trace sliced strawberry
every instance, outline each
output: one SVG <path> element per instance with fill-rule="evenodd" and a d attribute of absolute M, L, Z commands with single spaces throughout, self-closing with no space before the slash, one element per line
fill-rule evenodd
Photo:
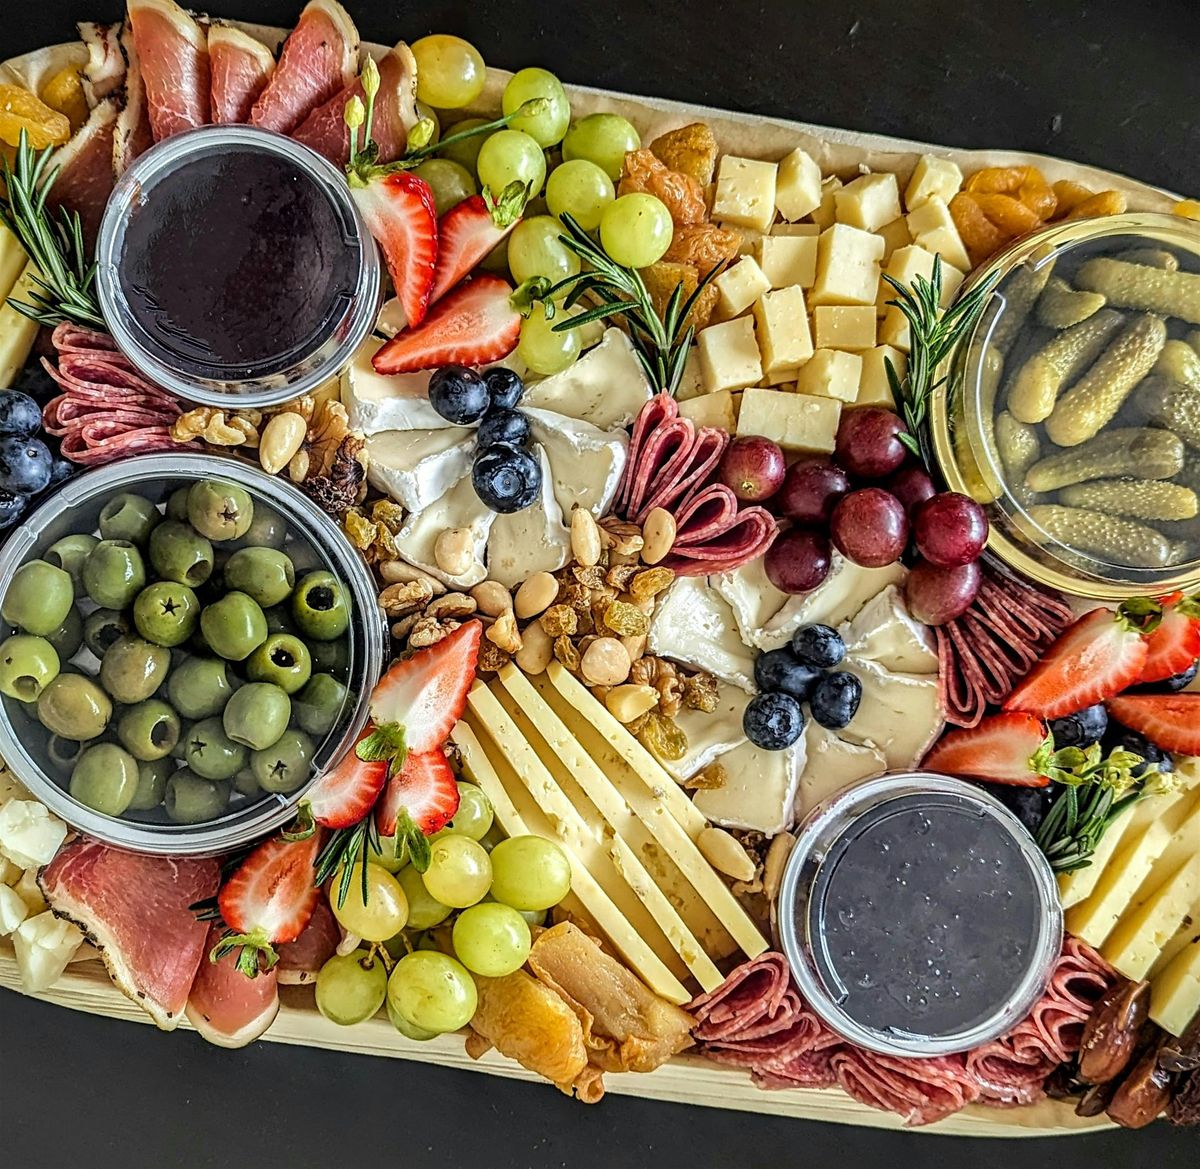
<path fill-rule="evenodd" d="M 1124 695 L 1112 698 L 1105 704 L 1111 716 L 1125 726 L 1145 736 L 1162 749 L 1176 753 L 1190 755 L 1200 754 L 1200 692 L 1171 694 Z"/>
<path fill-rule="evenodd" d="M 1010 785 L 1033 787 L 1046 787 L 1051 781 L 1044 772 L 1053 753 L 1053 746 L 1045 723 L 1034 715 L 1021 712 L 1005 712 L 985 718 L 976 727 L 952 731 L 943 736 L 924 759 L 923 767 L 951 775 L 972 777 Z"/>
<path fill-rule="evenodd" d="M 419 371 L 454 363 L 474 366 L 499 361 L 514 350 L 519 339 L 522 316 L 510 301 L 513 290 L 508 283 L 496 276 L 480 273 L 462 283 L 437 303 L 420 326 L 405 329 L 383 345 L 374 355 L 372 363 L 376 372 L 386 375 Z"/>
<path fill-rule="evenodd" d="M 250 978 L 258 974 L 260 953 L 268 970 L 279 960 L 272 944 L 288 942 L 297 938 L 309 921 L 319 896 L 319 890 L 315 882 L 315 868 L 322 841 L 322 833 L 317 831 L 300 840 L 288 840 L 281 836 L 270 837 L 249 854 L 219 891 L 217 901 L 222 918 L 232 931 L 210 953 L 214 963 L 231 950 L 239 950 L 238 968 Z"/>
<path fill-rule="evenodd" d="M 1188 670 L 1200 656 L 1200 596 L 1176 596 L 1162 599 L 1163 611 L 1159 625 L 1147 636 L 1148 654 L 1137 681 L 1142 684 L 1161 681 Z"/>
<path fill-rule="evenodd" d="M 469 621 L 439 642 L 393 664 L 374 689 L 370 704 L 377 735 L 392 727 L 403 727 L 405 745 L 410 754 L 420 754 L 441 748 L 465 707 L 467 694 L 474 680 L 482 629 L 480 621 Z"/>
<path fill-rule="evenodd" d="M 434 197 L 427 182 L 411 172 L 399 171 L 391 174 L 376 175 L 364 184 L 351 182 L 351 193 L 372 235 L 379 242 L 409 328 L 417 326 L 426 318 L 438 254 L 438 230 Z"/>
<path fill-rule="evenodd" d="M 317 823 L 328 828 L 344 828 L 358 823 L 369 813 L 387 781 L 389 764 L 384 760 L 362 760 L 352 748 L 336 765 L 322 774 L 307 792 L 300 808 L 301 817 L 309 817 Z M 374 727 L 368 724 L 356 741 L 355 748 L 373 733 Z"/>
<path fill-rule="evenodd" d="M 435 302 L 467 276 L 513 229 L 520 220 L 528 188 L 515 181 L 501 193 L 500 201 L 494 201 L 486 187 L 483 194 L 469 197 L 456 205 L 442 216 L 438 225 L 439 247 L 430 303 Z"/>
<path fill-rule="evenodd" d="M 1027 711 L 1048 719 L 1064 716 L 1118 694 L 1138 678 L 1146 661 L 1147 642 L 1136 621 L 1125 610 L 1115 613 L 1106 609 L 1095 609 L 1083 616 L 1065 631 L 1002 704 L 1005 711 Z"/>
<path fill-rule="evenodd" d="M 420 850 L 427 847 L 422 840 L 414 842 L 414 836 L 426 837 L 440 830 L 452 819 L 458 808 L 460 798 L 454 774 L 441 750 L 408 754 L 401 769 L 393 775 L 376 810 L 376 826 L 382 835 L 404 834 L 418 870 L 424 867 L 418 861 Z"/>

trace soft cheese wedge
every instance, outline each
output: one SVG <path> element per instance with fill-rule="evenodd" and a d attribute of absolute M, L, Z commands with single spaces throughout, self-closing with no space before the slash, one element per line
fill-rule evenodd
<path fill-rule="evenodd" d="M 790 826 L 796 791 L 805 762 L 805 740 L 803 736 L 784 751 L 766 751 L 747 741 L 721 756 L 721 763 L 728 775 L 722 787 L 697 791 L 694 804 L 709 819 L 722 826 L 750 830 L 773 835 Z"/>
<path fill-rule="evenodd" d="M 755 654 L 742 640 L 732 611 L 726 600 L 701 577 L 681 577 L 659 598 L 649 632 L 648 647 L 650 652 L 692 665 L 750 693 L 754 691 L 753 675 Z"/>
<path fill-rule="evenodd" d="M 684 707 L 675 718 L 675 722 L 687 737 L 688 745 L 684 755 L 678 760 L 664 761 L 663 766 L 678 782 L 686 781 L 711 762 L 746 741 L 743 725 L 743 715 L 750 696 L 743 690 L 726 682 L 717 681 L 717 706 L 711 713 Z"/>
<path fill-rule="evenodd" d="M 1138 906 L 1125 913 L 1107 939 L 1101 951 L 1105 958 L 1121 973 L 1130 979 L 1139 980 L 1145 977 L 1166 944 L 1185 921 L 1191 919 L 1200 907 L 1200 852 L 1195 854 Z"/>
<path fill-rule="evenodd" d="M 875 748 L 845 741 L 833 732 L 810 720 L 805 729 L 806 759 L 795 800 L 795 820 L 802 819 L 818 805 L 844 789 L 860 781 L 883 773 L 889 767 L 883 753 Z"/>
<path fill-rule="evenodd" d="M 502 518 L 481 505 L 468 470 L 451 489 L 422 511 L 411 513 L 395 538 L 396 547 L 405 560 L 427 572 L 450 587 L 469 588 L 483 580 L 488 574 L 484 559 L 489 531 L 495 521 Z M 435 550 L 437 539 L 445 530 L 464 527 L 469 532 L 473 553 L 472 562 L 465 572 L 455 576 L 445 573 L 437 564 Z"/>
<path fill-rule="evenodd" d="M 1181 1035 L 1200 1008 L 1200 934 L 1173 959 L 1152 984 L 1150 1014 L 1152 1020 L 1172 1035 Z"/>
<path fill-rule="evenodd" d="M 376 374 L 371 359 L 383 343 L 382 339 L 370 337 L 358 349 L 343 374 L 341 392 L 351 428 L 369 435 L 388 430 L 421 430 L 449 428 L 453 426 L 430 405 L 428 398 L 428 372 L 396 375 Z"/>
<path fill-rule="evenodd" d="M 369 459 L 368 478 L 373 486 L 389 495 L 410 512 L 419 512 L 432 505 L 470 472 L 474 451 L 474 430 L 458 427 L 446 427 L 432 430 L 387 430 L 368 436 L 366 442 Z"/>
<path fill-rule="evenodd" d="M 930 674 L 938 671 L 938 657 L 929 628 L 918 623 L 908 613 L 897 586 L 892 584 L 866 603 L 850 621 L 843 623 L 839 631 L 845 643 L 848 654 L 873 661 L 887 670 L 915 674 Z"/>
<path fill-rule="evenodd" d="M 541 445 L 552 467 L 552 489 L 564 516 L 569 517 L 573 507 L 578 506 L 590 511 L 597 517 L 605 514 L 615 495 L 625 466 L 627 441 L 623 431 L 604 431 L 586 422 L 534 409 L 526 409 L 534 440 Z"/>
<path fill-rule="evenodd" d="M 890 769 L 909 768 L 918 764 L 941 730 L 943 722 L 937 674 L 910 674 L 886 670 L 874 661 L 847 655 L 840 668 L 859 678 L 863 690 L 861 702 L 855 715 L 841 733 L 842 737 L 876 749 L 883 754 Z"/>
<path fill-rule="evenodd" d="M 519 511 L 506 514 L 493 514 L 475 497 L 476 506 L 492 517 L 487 548 L 488 576 L 511 590 L 536 572 L 552 572 L 562 567 L 568 557 L 570 536 L 562 510 L 555 496 L 553 485 L 554 474 L 543 447 L 536 451 L 542 468 L 541 490 L 531 505 Z"/>

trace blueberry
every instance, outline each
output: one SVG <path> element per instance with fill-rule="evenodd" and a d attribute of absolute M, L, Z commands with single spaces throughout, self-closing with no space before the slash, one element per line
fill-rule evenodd
<path fill-rule="evenodd" d="M 799 628 L 792 638 L 792 649 L 797 658 L 811 666 L 825 669 L 835 667 L 845 655 L 845 645 L 840 635 L 832 627 L 822 624 L 813 624 Z"/>
<path fill-rule="evenodd" d="M 1162 680 L 1133 687 L 1132 691 L 1153 693 L 1170 692 L 1178 692 L 1186 688 L 1196 677 L 1200 669 L 1200 661 L 1193 663 L 1188 669 Z"/>
<path fill-rule="evenodd" d="M 1161 772 L 1168 773 L 1174 770 L 1174 763 L 1169 753 L 1138 732 L 1113 723 L 1112 747 L 1118 747 L 1141 756 L 1144 762 L 1132 768 L 1132 774 L 1137 778 L 1142 778 L 1148 771 L 1157 770 Z"/>
<path fill-rule="evenodd" d="M 468 425 L 478 422 L 487 411 L 491 403 L 487 388 L 482 378 L 474 371 L 464 365 L 450 364 L 436 371 L 430 378 L 428 392 L 430 404 L 444 418 L 457 425 Z"/>
<path fill-rule="evenodd" d="M 523 413 L 511 409 L 503 408 L 491 410 L 479 425 L 477 436 L 478 443 L 481 450 L 500 443 L 519 448 L 526 446 L 529 442 L 531 431 L 528 419 Z"/>
<path fill-rule="evenodd" d="M 481 501 L 493 511 L 503 514 L 515 513 L 531 505 L 538 495 L 542 484 L 541 463 L 526 451 L 503 444 L 497 444 L 479 453 L 474 461 L 472 479 L 475 490 Z"/>
<path fill-rule="evenodd" d="M 513 370 L 498 366 L 488 370 L 483 376 L 491 399 L 493 408 L 510 410 L 515 408 L 522 396 L 525 388 L 523 381 Z"/>
<path fill-rule="evenodd" d="M 6 530 L 13 526 L 26 510 L 29 500 L 28 496 L 0 489 L 0 531 Z"/>
<path fill-rule="evenodd" d="M 52 463 L 50 479 L 48 486 L 52 487 L 64 481 L 79 472 L 80 468 L 78 464 L 60 456 L 55 456 Z"/>
<path fill-rule="evenodd" d="M 28 438 L 37 434 L 41 426 L 42 418 L 41 407 L 27 394 L 14 389 L 0 395 L 0 435 Z"/>
<path fill-rule="evenodd" d="M 828 729 L 839 729 L 844 727 L 853 719 L 862 698 L 862 684 L 855 675 L 845 672 L 835 672 L 826 675 L 817 683 L 810 697 L 810 710 L 815 721 Z"/>
<path fill-rule="evenodd" d="M 788 647 L 763 652 L 756 658 L 754 668 L 755 683 L 760 692 L 781 691 L 802 700 L 807 699 L 821 674 L 818 670 L 798 660 Z"/>
<path fill-rule="evenodd" d="M 1096 704 L 1066 716 L 1051 721 L 1050 726 L 1055 748 L 1074 747 L 1087 747 L 1099 741 L 1104 736 L 1108 723 L 1107 712 L 1103 704 Z"/>
<path fill-rule="evenodd" d="M 759 748 L 772 751 L 783 750 L 796 742 L 803 730 L 804 718 L 800 703 L 791 695 L 779 692 L 758 694 L 748 703 L 743 716 L 743 729 L 748 739 Z"/>
<path fill-rule="evenodd" d="M 25 366 L 13 384 L 13 389 L 21 391 L 36 398 L 48 399 L 60 393 L 61 389 L 47 371 L 38 362 Z"/>
<path fill-rule="evenodd" d="M 48 448 L 40 439 L 8 436 L 0 439 L 0 489 L 27 495 L 37 494 L 50 483 L 53 459 Z"/>
<path fill-rule="evenodd" d="M 1031 834 L 1036 834 L 1048 811 L 1053 799 L 1052 786 L 1038 787 L 994 784 L 986 786 L 986 790 L 1008 808 Z"/>

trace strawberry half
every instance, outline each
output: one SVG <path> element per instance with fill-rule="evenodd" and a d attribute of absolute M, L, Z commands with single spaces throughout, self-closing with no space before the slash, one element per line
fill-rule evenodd
<path fill-rule="evenodd" d="M 410 327 L 417 326 L 425 319 L 430 301 L 438 255 L 438 227 L 433 193 L 428 183 L 413 173 L 400 171 L 395 173 L 373 175 L 364 181 L 350 182 L 350 192 L 372 235 L 380 245 L 398 298 Z"/>
<path fill-rule="evenodd" d="M 458 808 L 460 798 L 455 777 L 441 749 L 427 752 L 407 754 L 402 767 L 392 776 L 376 811 L 376 826 L 381 834 L 387 836 L 403 834 L 408 844 L 409 852 L 418 871 L 422 871 L 428 862 L 422 863 L 422 851 L 427 857 L 428 847 L 426 837 L 442 829 L 452 819 Z"/>
<path fill-rule="evenodd" d="M 1061 717 L 1112 697 L 1128 687 L 1139 677 L 1147 657 L 1147 640 L 1143 635 L 1137 615 L 1123 607 L 1117 612 L 1098 608 L 1084 615 L 1064 632 L 1003 703 L 1004 711 L 1027 711 L 1048 719 Z"/>
<path fill-rule="evenodd" d="M 357 753 L 357 746 L 372 735 L 374 727 L 368 724 L 350 751 L 333 767 L 322 774 L 309 789 L 300 805 L 298 812 L 302 822 L 307 819 L 329 828 L 346 828 L 358 823 L 370 812 L 387 781 L 389 768 L 386 760 L 363 760 Z"/>
<path fill-rule="evenodd" d="M 438 254 L 430 302 L 435 302 L 467 276 L 512 230 L 520 220 L 528 192 L 528 186 L 515 180 L 502 192 L 498 201 L 493 199 L 489 190 L 485 187 L 483 194 L 469 197 L 446 212 L 438 223 Z"/>
<path fill-rule="evenodd" d="M 249 854 L 219 891 L 217 901 L 221 916 L 231 931 L 211 951 L 210 958 L 214 963 L 231 950 L 239 950 L 237 968 L 249 977 L 257 977 L 261 955 L 268 970 L 279 960 L 273 944 L 294 941 L 309 922 L 320 893 L 314 879 L 322 834 L 315 832 L 300 840 L 288 840 L 281 836 L 270 837 Z"/>
<path fill-rule="evenodd" d="M 522 315 L 511 303 L 513 288 L 498 276 L 481 273 L 461 283 L 435 305 L 420 325 L 404 329 L 381 347 L 371 360 L 375 371 L 384 375 L 406 373 L 435 368 L 452 363 L 477 366 L 501 360 L 515 349 L 519 339 Z"/>
<path fill-rule="evenodd" d="M 1147 637 L 1148 653 L 1137 682 L 1146 683 L 1161 681 L 1190 669 L 1200 656 L 1200 595 L 1187 596 L 1176 594 L 1161 600 L 1163 611 L 1159 624 Z"/>
<path fill-rule="evenodd" d="M 1187 755 L 1200 755 L 1200 693 L 1180 693 L 1173 694 L 1123 695 L 1111 698 L 1105 705 L 1111 716 L 1125 726 L 1143 735 L 1164 750 Z"/>
<path fill-rule="evenodd" d="M 924 760 L 923 767 L 950 775 L 971 777 L 1015 786 L 1044 787 L 1051 782 L 1045 771 L 1053 756 L 1053 744 L 1044 721 L 1032 714 L 1016 711 L 1002 713 L 985 718 L 976 727 L 949 732 L 935 745 Z"/>

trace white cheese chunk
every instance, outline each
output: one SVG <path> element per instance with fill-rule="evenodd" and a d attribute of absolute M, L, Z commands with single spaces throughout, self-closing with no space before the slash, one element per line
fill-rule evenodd
<path fill-rule="evenodd" d="M 1197 937 L 1169 963 L 1167 967 L 1154 979 L 1151 998 L 1150 1018 L 1171 1035 L 1182 1035 L 1192 1019 L 1200 1009 L 1200 937 Z"/>
<path fill-rule="evenodd" d="M 743 257 L 716 277 L 713 282 L 718 294 L 718 310 L 723 317 L 729 318 L 738 316 L 750 308 L 762 293 L 770 289 L 771 283 L 753 257 L 748 255 Z"/>
<path fill-rule="evenodd" d="M 878 749 L 849 742 L 810 719 L 805 727 L 806 761 L 796 798 L 796 820 L 806 816 L 819 804 L 861 780 L 881 774 L 887 770 L 887 761 Z"/>
<path fill-rule="evenodd" d="M 741 721 L 750 696 L 742 689 L 724 682 L 717 682 L 717 707 L 710 713 L 684 707 L 674 719 L 688 739 L 688 748 L 681 759 L 673 761 L 664 761 L 663 766 L 677 781 L 684 782 L 726 752 L 746 741 Z"/>
<path fill-rule="evenodd" d="M 349 426 L 367 435 L 390 430 L 425 430 L 449 428 L 452 424 L 436 412 L 428 400 L 429 372 L 393 375 L 381 375 L 374 371 L 370 360 L 383 343 L 379 338 L 368 337 L 359 348 L 343 374 L 341 388 L 342 401 L 347 410 Z"/>
<path fill-rule="evenodd" d="M 28 916 L 29 911 L 25 903 L 16 891 L 6 885 L 0 885 L 0 936 L 7 936 L 13 933 Z"/>
<path fill-rule="evenodd" d="M 778 168 L 776 163 L 739 157 L 727 154 L 720 159 L 712 210 L 713 219 L 764 232 L 769 229 L 774 219 Z"/>
<path fill-rule="evenodd" d="M 834 449 L 842 403 L 830 398 L 766 389 L 746 389 L 742 397 L 742 404 L 738 422 L 738 435 L 758 435 L 772 439 L 786 450 L 808 453 L 831 453 Z"/>
<path fill-rule="evenodd" d="M 754 689 L 753 674 L 754 653 L 741 641 L 731 609 L 722 596 L 709 586 L 702 577 L 680 577 L 659 599 L 651 622 L 647 646 L 651 653 L 676 660 L 713 674 L 718 678 L 751 693 Z"/>
<path fill-rule="evenodd" d="M 857 353 L 827 348 L 818 348 L 811 359 L 798 371 L 796 379 L 796 391 L 801 394 L 808 394 L 835 399 L 847 404 L 857 402 L 862 371 L 862 357 Z"/>
<path fill-rule="evenodd" d="M 732 571 L 715 575 L 709 578 L 709 584 L 729 603 L 742 638 L 749 645 L 753 645 L 761 630 L 782 608 L 789 599 L 789 595 L 776 588 L 767 577 L 765 570 L 765 558 L 759 557 Z"/>
<path fill-rule="evenodd" d="M 470 588 L 487 577 L 484 559 L 488 533 L 496 517 L 477 497 L 469 471 L 451 489 L 422 511 L 410 514 L 395 538 L 397 549 L 405 560 L 452 587 L 458 589 Z M 472 563 L 467 571 L 457 576 L 448 575 L 437 564 L 434 552 L 437 539 L 445 530 L 454 528 L 469 529 L 473 555 Z"/>
<path fill-rule="evenodd" d="M 896 250 L 912 243 L 912 236 L 908 229 L 906 219 L 902 215 L 878 229 L 876 233 L 884 242 L 884 251 L 882 260 L 885 265 Z"/>
<path fill-rule="evenodd" d="M 748 741 L 722 755 L 720 760 L 727 773 L 726 782 L 719 788 L 698 790 L 695 796 L 694 803 L 712 822 L 723 826 L 761 832 L 771 836 L 787 828 L 792 822 L 795 793 L 805 764 L 805 740 L 802 735 L 793 746 L 782 751 L 764 751 Z"/>
<path fill-rule="evenodd" d="M 0 854 L 25 870 L 50 863 L 65 839 L 68 831 L 66 824 L 51 814 L 45 806 L 34 800 L 11 800 L 0 809 Z"/>
<path fill-rule="evenodd" d="M 792 221 L 800 219 L 810 214 L 820 206 L 823 196 L 821 171 L 816 161 L 802 149 L 796 148 L 779 162 L 775 193 L 775 205 L 783 219 Z"/>
<path fill-rule="evenodd" d="M 529 507 L 517 512 L 493 517 L 487 543 L 488 576 L 511 590 L 529 577 L 539 571 L 554 572 L 565 564 L 569 554 L 570 534 L 555 492 L 554 475 L 544 448 L 537 448 L 543 472 L 540 495 Z M 569 465 L 561 470 L 564 475 L 570 475 Z"/>
<path fill-rule="evenodd" d="M 623 430 L 606 431 L 579 420 L 534 409 L 525 409 L 535 441 L 540 444 L 551 468 L 552 489 L 564 517 L 568 517 L 575 506 L 585 508 L 597 517 L 605 514 L 617 490 L 626 462 L 627 438 Z"/>
<path fill-rule="evenodd" d="M 698 348 L 694 345 L 689 348 L 676 397 L 677 402 L 681 403 L 704 394 L 706 390 L 704 384 Z"/>
<path fill-rule="evenodd" d="M 963 174 L 957 164 L 951 160 L 930 155 L 923 155 L 917 163 L 905 191 L 905 206 L 910 211 L 936 196 L 946 203 L 960 190 L 963 182 Z"/>
<path fill-rule="evenodd" d="M 878 329 L 878 339 L 880 343 L 900 350 L 907 355 L 911 349 L 911 327 L 907 318 L 899 308 L 893 305 L 887 308 Z"/>
<path fill-rule="evenodd" d="M 1200 853 L 1194 853 L 1136 909 L 1123 915 L 1101 950 L 1104 957 L 1124 976 L 1136 981 L 1145 977 L 1164 946 L 1181 926 L 1200 906 Z M 1200 837 L 1200 816 L 1196 816 L 1189 844 L 1194 848 Z"/>
<path fill-rule="evenodd" d="M 862 175 L 844 186 L 835 193 L 835 212 L 838 221 L 874 233 L 901 215 L 899 188 L 895 174 L 885 172 Z"/>
<path fill-rule="evenodd" d="M 696 427 L 710 427 L 733 432 L 736 428 L 741 396 L 736 391 L 724 390 L 678 402 L 680 416 L 689 419 Z"/>
<path fill-rule="evenodd" d="M 813 344 L 808 321 L 804 289 L 797 285 L 775 291 L 766 291 L 754 304 L 754 317 L 757 327 L 757 339 L 762 361 L 762 368 L 768 373 L 796 368 L 812 356 Z"/>
<path fill-rule="evenodd" d="M 706 391 L 711 393 L 723 390 L 741 389 L 759 382 L 763 371 L 752 317 L 742 317 L 733 320 L 708 326 L 699 332 L 697 339 L 699 349 L 701 370 Z"/>
<path fill-rule="evenodd" d="M 759 244 L 758 257 L 760 267 L 771 288 L 780 289 L 795 285 L 804 288 L 811 288 L 815 280 L 818 238 L 815 232 L 807 235 L 774 235 L 763 237 Z"/>
<path fill-rule="evenodd" d="M 30 867 L 23 872 L 20 878 L 12 887 L 25 904 L 30 915 L 41 913 L 47 908 L 47 903 L 37 879 L 38 867 Z"/>
<path fill-rule="evenodd" d="M 372 485 L 389 495 L 411 512 L 421 511 L 442 496 L 470 470 L 475 448 L 474 428 L 449 427 L 435 430 L 390 430 L 368 435 L 366 447 L 369 458 L 368 478 Z"/>
<path fill-rule="evenodd" d="M 815 307 L 813 314 L 813 342 L 816 348 L 853 351 L 861 351 L 874 347 L 876 340 L 876 316 L 873 306 L 862 306 L 832 305 Z"/>
<path fill-rule="evenodd" d="M 0 765 L 0 808 L 12 800 L 28 800 L 32 798 L 28 791 L 16 778 L 12 773 Z"/>
<path fill-rule="evenodd" d="M 20 878 L 22 871 L 20 867 L 4 856 L 0 856 L 0 885 L 9 886 L 13 884 Z"/>
<path fill-rule="evenodd" d="M 811 222 L 792 223 L 782 222 L 774 225 L 771 230 L 771 237 L 818 237 L 822 229 L 818 224 Z"/>
<path fill-rule="evenodd" d="M 821 200 L 818 206 L 811 212 L 810 217 L 819 228 L 823 232 L 835 223 L 836 215 L 836 193 L 844 184 L 838 176 L 829 176 L 822 181 L 821 188 Z"/>
<path fill-rule="evenodd" d="M 946 262 L 963 271 L 969 271 L 972 265 L 944 199 L 934 194 L 907 214 L 907 221 L 909 230 L 917 244 L 932 252 L 940 254 Z"/>
<path fill-rule="evenodd" d="M 884 243 L 881 237 L 846 224 L 835 223 L 822 233 L 818 240 L 818 254 L 816 280 L 811 291 L 810 303 L 814 305 L 832 304 L 875 305 Z"/>
<path fill-rule="evenodd" d="M 884 344 L 865 351 L 861 355 L 861 376 L 856 403 L 860 405 L 881 405 L 895 410 L 895 403 L 886 369 L 886 361 L 890 360 L 899 378 L 903 379 L 907 366 L 907 354 L 893 346 Z"/>
<path fill-rule="evenodd" d="M 944 721 L 940 701 L 937 675 L 900 673 L 885 670 L 874 661 L 847 655 L 839 668 L 858 676 L 863 688 L 861 702 L 853 719 L 841 733 L 843 737 L 879 749 L 892 770 L 917 766 L 942 729 Z"/>
<path fill-rule="evenodd" d="M 72 956 L 83 940 L 82 932 L 72 923 L 56 917 L 48 911 L 22 921 L 13 935 L 15 957 L 24 990 L 32 994 L 44 992 L 54 985 L 62 975 Z"/>
<path fill-rule="evenodd" d="M 849 654 L 875 662 L 886 670 L 904 673 L 923 674 L 936 673 L 939 666 L 935 643 L 929 629 L 912 619 L 897 585 L 889 585 L 863 606 L 855 617 L 841 626 L 839 630 Z"/>

